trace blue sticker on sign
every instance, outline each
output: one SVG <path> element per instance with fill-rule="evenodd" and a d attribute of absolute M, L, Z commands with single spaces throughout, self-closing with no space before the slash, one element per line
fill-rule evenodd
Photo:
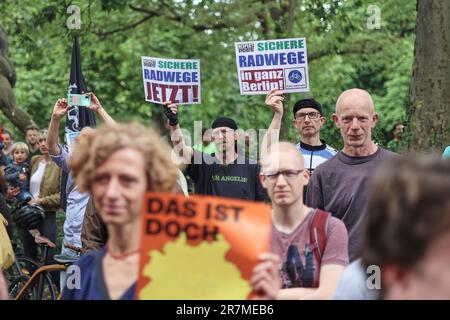
<path fill-rule="evenodd" d="M 288 75 L 289 81 L 296 84 L 297 83 L 299 83 L 302 79 L 302 75 L 300 71 L 296 70 L 292 70 Z"/>

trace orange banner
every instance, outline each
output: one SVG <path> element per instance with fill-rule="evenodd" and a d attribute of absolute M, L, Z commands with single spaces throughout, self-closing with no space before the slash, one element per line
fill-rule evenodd
<path fill-rule="evenodd" d="M 147 193 L 142 216 L 142 227 L 141 254 L 138 287 L 138 299 L 245 299 L 250 297 L 251 289 L 249 281 L 254 267 L 258 262 L 258 255 L 269 250 L 271 220 L 270 215 L 271 207 L 263 203 L 253 202 L 224 198 L 201 196 L 185 197 L 181 195 L 157 193 Z"/>

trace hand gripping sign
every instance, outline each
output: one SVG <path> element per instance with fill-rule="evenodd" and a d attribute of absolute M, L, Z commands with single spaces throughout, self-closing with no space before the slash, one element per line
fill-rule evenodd
<path fill-rule="evenodd" d="M 260 203 L 224 198 L 201 196 L 184 197 L 183 195 L 155 193 L 148 193 L 145 198 L 145 203 L 142 215 L 141 255 L 138 285 L 138 299 L 242 299 L 250 298 L 251 289 L 250 282 L 252 271 L 258 262 L 258 256 L 264 252 L 268 252 L 271 227 L 270 206 Z"/>
<path fill-rule="evenodd" d="M 142 66 L 145 100 L 151 102 L 161 104 L 167 101 L 178 104 L 201 104 L 200 79 L 200 60 L 188 60 L 170 59 L 147 57 L 142 57 Z"/>
<path fill-rule="evenodd" d="M 293 38 L 291 39 L 283 39 L 263 41 L 243 42 L 235 43 L 237 70 L 239 79 L 240 91 L 242 95 L 247 95 L 266 94 L 273 89 L 280 90 L 286 93 L 295 92 L 309 92 L 309 81 L 306 42 L 306 38 Z"/>

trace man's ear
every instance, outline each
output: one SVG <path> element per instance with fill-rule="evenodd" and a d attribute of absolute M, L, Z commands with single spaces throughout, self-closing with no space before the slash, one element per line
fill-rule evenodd
<path fill-rule="evenodd" d="M 267 189 L 266 181 L 266 177 L 264 175 L 260 174 L 259 173 L 259 178 L 262 186 L 263 186 L 264 189 Z"/>
<path fill-rule="evenodd" d="M 372 126 L 370 127 L 374 128 L 376 124 L 377 123 L 379 118 L 378 113 L 375 112 L 372 116 Z"/>
<path fill-rule="evenodd" d="M 341 128 L 340 127 L 337 114 L 335 113 L 333 113 L 332 117 L 335 124 L 337 128 Z"/>
<path fill-rule="evenodd" d="M 295 120 L 297 119 L 293 119 L 292 121 L 294 126 L 298 131 L 300 127 L 300 125 L 298 121 Z"/>
<path fill-rule="evenodd" d="M 326 121 L 326 117 L 325 116 L 321 116 L 320 118 L 321 126 L 323 126 Z"/>
<path fill-rule="evenodd" d="M 327 121 L 327 117 L 321 115 L 320 118 L 320 123 L 322 123 L 322 125 Z"/>
<path fill-rule="evenodd" d="M 308 170 L 306 169 L 302 172 L 303 178 L 303 186 L 309 185 L 308 184 L 310 179 L 310 175 Z"/>

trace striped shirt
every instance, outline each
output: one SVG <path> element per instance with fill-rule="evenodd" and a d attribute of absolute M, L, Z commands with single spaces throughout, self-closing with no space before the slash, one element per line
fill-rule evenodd
<path fill-rule="evenodd" d="M 314 170 L 317 166 L 330 159 L 337 153 L 337 150 L 326 144 L 325 141 L 321 140 L 322 145 L 318 146 L 312 146 L 304 143 L 300 141 L 296 146 L 297 148 L 303 155 L 305 163 L 305 168 L 312 174 Z"/>

